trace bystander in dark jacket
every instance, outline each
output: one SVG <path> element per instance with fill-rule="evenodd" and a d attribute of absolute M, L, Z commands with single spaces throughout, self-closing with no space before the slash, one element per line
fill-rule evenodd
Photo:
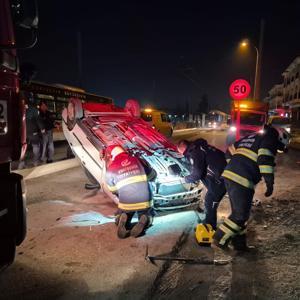
<path fill-rule="evenodd" d="M 48 109 L 47 104 L 43 101 L 41 101 L 39 105 L 39 110 L 40 118 L 42 122 L 45 129 L 45 131 L 42 136 L 42 138 L 41 161 L 49 163 L 53 162 L 54 151 L 53 134 L 53 130 L 56 126 L 55 121 L 55 117 L 54 113 L 50 112 Z"/>

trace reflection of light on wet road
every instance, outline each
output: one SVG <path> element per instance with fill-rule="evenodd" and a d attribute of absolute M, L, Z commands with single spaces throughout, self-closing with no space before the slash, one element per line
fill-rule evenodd
<path fill-rule="evenodd" d="M 153 225 L 147 231 L 147 235 L 154 235 L 169 232 L 180 231 L 191 224 L 204 218 L 203 214 L 196 213 L 195 211 L 185 211 L 181 212 L 177 212 L 171 213 L 167 215 L 162 216 L 158 216 L 154 218 Z"/>
<path fill-rule="evenodd" d="M 147 235 L 154 235 L 162 233 L 175 231 L 179 231 L 191 224 L 204 218 L 204 214 L 198 214 L 193 211 L 186 211 L 182 212 L 177 212 L 159 216 L 154 217 L 153 224 L 147 231 Z M 110 223 L 114 223 L 115 219 L 114 216 L 105 216 L 99 212 L 91 211 L 86 212 L 78 213 L 61 219 L 58 226 L 78 226 L 82 227 L 93 226 L 98 226 Z M 132 221 L 133 224 L 138 221 L 135 216 Z"/>
<path fill-rule="evenodd" d="M 114 223 L 114 217 L 107 217 L 98 212 L 92 211 L 87 211 L 89 212 L 84 212 L 71 215 L 67 217 L 62 218 L 60 221 L 59 226 L 78 226 L 82 227 L 87 226 L 96 226 L 103 225 L 109 223 Z"/>
<path fill-rule="evenodd" d="M 68 206 L 72 206 L 74 204 L 61 200 L 49 200 L 48 203 L 53 204 L 64 205 Z"/>

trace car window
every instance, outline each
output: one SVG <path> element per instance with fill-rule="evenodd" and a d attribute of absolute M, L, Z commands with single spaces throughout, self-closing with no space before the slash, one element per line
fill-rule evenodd
<path fill-rule="evenodd" d="M 162 113 L 161 116 L 161 121 L 164 122 L 169 122 L 169 120 L 167 114 Z"/>

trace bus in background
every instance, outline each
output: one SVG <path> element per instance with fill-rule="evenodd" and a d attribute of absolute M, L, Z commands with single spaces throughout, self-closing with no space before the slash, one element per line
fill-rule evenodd
<path fill-rule="evenodd" d="M 228 120 L 230 119 L 230 115 L 224 112 L 217 110 L 212 110 L 208 113 L 207 120 L 207 127 L 215 129 L 224 129 L 228 127 Z"/>
<path fill-rule="evenodd" d="M 108 104 L 113 102 L 112 98 L 97 95 L 89 93 L 82 89 L 75 87 L 59 84 L 49 84 L 38 82 L 33 82 L 26 84 L 21 85 L 21 90 L 26 93 L 32 93 L 35 100 L 35 104 L 38 105 L 41 100 L 45 101 L 47 105 L 49 110 L 55 114 L 55 121 L 61 124 L 62 116 L 62 112 L 65 107 L 67 107 L 70 98 L 77 98 L 84 102 L 90 102 L 103 103 Z M 64 134 L 63 134 L 61 125 L 57 130 L 55 127 L 53 134 L 54 141 L 65 140 Z"/>
<path fill-rule="evenodd" d="M 141 118 L 148 123 L 159 132 L 163 134 L 167 137 L 171 137 L 173 133 L 173 127 L 169 117 L 168 114 L 162 111 L 154 109 L 148 108 L 141 110 Z"/>
<path fill-rule="evenodd" d="M 226 140 L 227 145 L 233 144 L 236 140 L 236 133 L 239 129 L 240 137 L 241 138 L 249 134 L 258 132 L 262 132 L 264 126 L 267 122 L 268 114 L 268 104 L 263 102 L 251 100 L 236 100 L 232 102 L 231 115 L 231 121 Z M 236 124 L 238 113 L 238 108 L 240 108 L 240 128 L 237 128 L 237 122 Z"/>

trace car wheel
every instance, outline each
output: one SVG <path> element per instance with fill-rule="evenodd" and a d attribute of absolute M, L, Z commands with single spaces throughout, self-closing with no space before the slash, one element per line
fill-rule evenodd
<path fill-rule="evenodd" d="M 0 237 L 0 271 L 3 267 L 4 268 L 13 263 L 15 255 L 16 249 L 16 243 L 14 238 L 6 237 Z"/>
<path fill-rule="evenodd" d="M 137 118 L 141 116 L 140 105 L 138 101 L 134 99 L 129 99 L 126 101 L 125 110 L 128 111 L 132 116 L 133 117 L 137 117 Z"/>
<path fill-rule="evenodd" d="M 17 215 L 17 224 L 16 241 L 16 245 L 20 245 L 24 240 L 26 235 L 27 229 L 27 219 L 26 214 L 27 216 L 26 207 L 26 199 L 25 188 L 25 184 L 22 177 L 19 174 L 15 174 L 19 176 L 20 176 L 20 180 L 17 186 Z"/>
<path fill-rule="evenodd" d="M 72 130 L 76 124 L 77 120 L 82 118 L 83 117 L 83 113 L 82 104 L 81 100 L 76 98 L 71 98 L 69 101 L 67 109 L 67 125 L 69 130 Z"/>

